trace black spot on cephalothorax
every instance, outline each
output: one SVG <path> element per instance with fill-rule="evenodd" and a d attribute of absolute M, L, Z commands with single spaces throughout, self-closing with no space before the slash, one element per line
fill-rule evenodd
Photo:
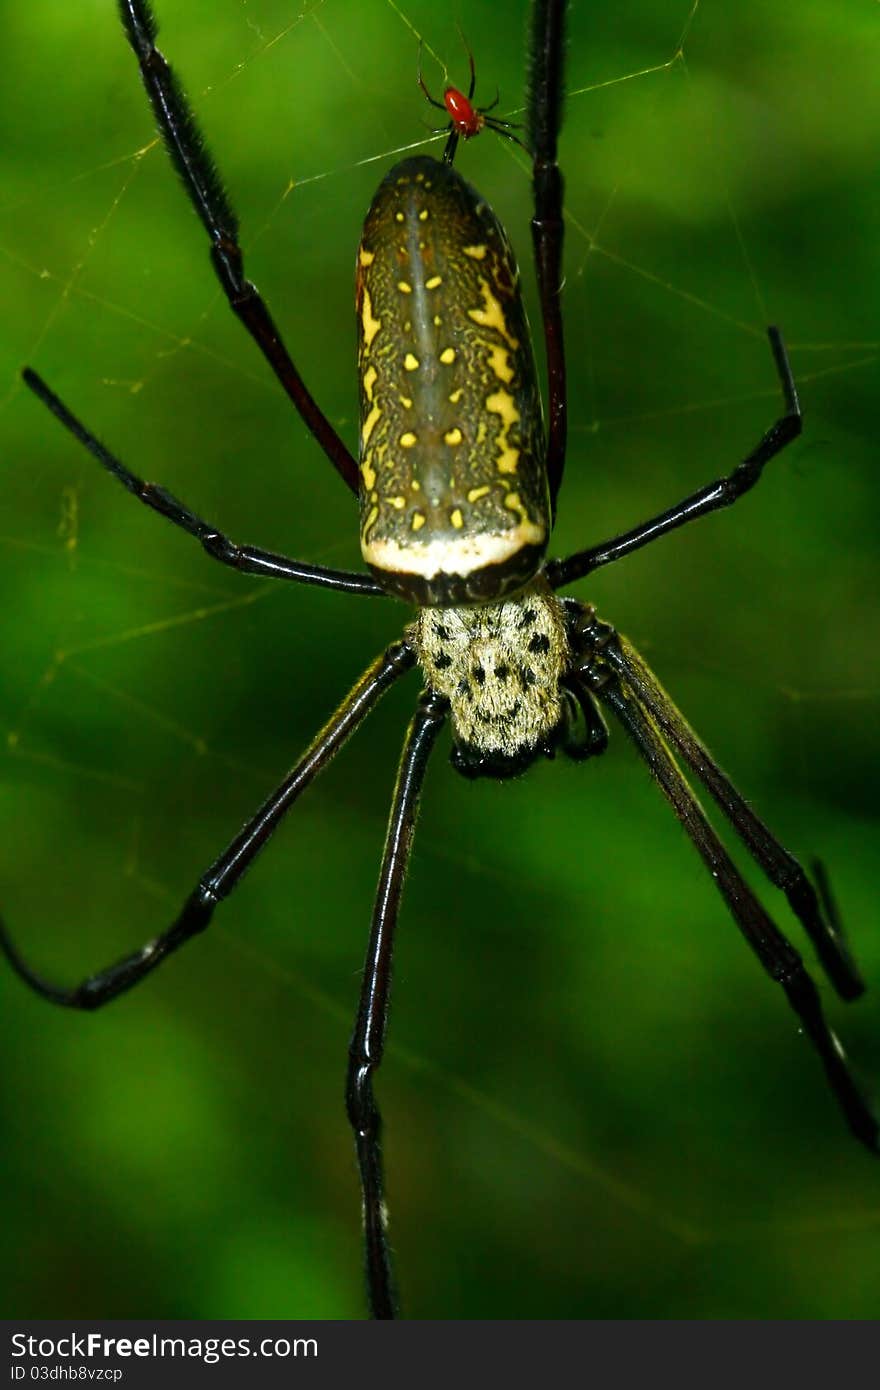
<path fill-rule="evenodd" d="M 508 712 L 507 717 L 512 720 L 516 718 L 519 714 L 521 709 L 521 701 L 515 701 Z"/>
<path fill-rule="evenodd" d="M 457 693 L 461 696 L 470 699 L 472 698 L 472 690 L 468 680 L 462 677 L 457 688 Z"/>
<path fill-rule="evenodd" d="M 549 650 L 550 646 L 550 641 L 547 635 L 543 634 L 536 634 L 529 642 L 529 650 L 534 653 L 546 654 Z"/>
<path fill-rule="evenodd" d="M 434 635 L 443 641 L 448 641 L 451 635 L 449 629 L 440 623 L 435 623 L 433 627 Z"/>
<path fill-rule="evenodd" d="M 520 618 L 519 623 L 520 628 L 526 628 L 532 625 L 535 621 L 537 617 L 537 613 L 535 609 L 531 608 L 526 608 L 523 612 Z"/>
<path fill-rule="evenodd" d="M 473 669 L 473 675 L 478 685 L 482 686 L 485 684 L 486 676 L 485 668 L 478 664 Z"/>
<path fill-rule="evenodd" d="M 448 668 L 452 663 L 452 659 L 447 653 L 442 653 L 436 657 L 434 663 L 436 669 L 441 670 Z"/>
<path fill-rule="evenodd" d="M 495 675 L 498 680 L 502 682 L 506 681 L 509 675 L 509 669 L 506 665 L 502 664 L 495 667 Z"/>
<path fill-rule="evenodd" d="M 526 690 L 537 683 L 537 676 L 532 668 L 520 666 L 519 671 L 519 676 L 522 687 Z"/>

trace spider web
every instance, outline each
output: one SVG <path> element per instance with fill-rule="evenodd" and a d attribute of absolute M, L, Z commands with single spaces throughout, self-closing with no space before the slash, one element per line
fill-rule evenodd
<path fill-rule="evenodd" d="M 112 13 L 52 3 L 15 19 L 3 113 L 0 555 L 5 582 L 3 911 L 37 967 L 72 980 L 152 936 L 378 649 L 400 631 L 404 609 L 217 574 L 194 544 L 127 500 L 19 386 L 28 361 L 134 470 L 161 482 L 232 535 L 318 563 L 359 566 L 353 507 L 214 288 L 203 235 L 153 134 L 134 64 Z M 747 502 L 595 576 L 587 595 L 643 649 L 695 725 L 792 850 L 828 861 L 869 982 L 880 980 L 880 949 L 870 938 L 878 726 L 876 480 L 868 421 L 876 395 L 877 329 L 869 310 L 874 90 L 862 20 L 820 0 L 787 15 L 706 0 L 663 6 L 573 6 L 562 153 L 567 183 L 566 323 L 571 375 L 571 448 L 554 548 L 560 554 L 626 528 L 732 466 L 775 417 L 779 400 L 764 327 L 783 325 L 802 395 L 808 429 Z M 425 1316 L 872 1317 L 867 1274 L 879 1212 L 875 1171 L 848 1143 L 802 1039 L 741 945 L 690 849 L 618 734 L 606 759 L 589 769 L 544 766 L 508 787 L 467 786 L 437 762 L 429 777 L 401 930 L 389 1054 L 380 1079 L 395 1238 L 408 1313 Z M 361 1304 L 355 1180 L 339 1092 L 396 752 L 415 691 L 398 689 L 313 790 L 210 931 L 141 991 L 90 1021 L 57 1014 L 2 979 L 13 1159 L 3 1219 L 32 1259 L 20 1276 L 20 1310 L 105 1315 L 358 1316 Z M 459 24 L 476 56 L 480 96 L 519 118 L 526 6 L 499 29 L 496 6 L 341 0 L 190 0 L 158 5 L 162 46 L 184 81 L 242 220 L 245 257 L 317 399 L 347 440 L 355 439 L 351 273 L 360 220 L 381 174 L 405 151 L 433 146 L 414 77 L 419 41 L 430 88 L 467 79 Z M 459 152 L 459 166 L 496 208 L 519 250 L 534 326 L 527 161 L 516 147 L 488 137 Z M 880 1051 L 869 1008 L 846 1017 L 829 1002 L 854 1055 L 880 1075 Z"/>

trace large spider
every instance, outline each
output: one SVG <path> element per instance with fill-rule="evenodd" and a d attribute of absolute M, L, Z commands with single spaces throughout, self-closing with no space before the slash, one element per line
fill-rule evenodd
<path fill-rule="evenodd" d="M 139 479 L 89 432 L 32 370 L 25 381 L 70 432 L 137 498 L 195 537 L 215 560 L 244 572 L 376 597 L 394 595 L 418 607 L 403 636 L 372 663 L 295 766 L 199 880 L 172 924 L 144 947 L 71 988 L 49 984 L 31 970 L 1 927 L 0 944 L 19 977 L 46 999 L 71 1008 L 95 1009 L 138 983 L 172 952 L 208 925 L 218 903 L 231 892 L 292 805 L 395 680 L 419 664 L 426 683 L 406 736 L 393 798 L 348 1069 L 347 1098 L 362 1187 L 369 1303 L 375 1318 L 395 1316 L 374 1076 L 384 1051 L 394 932 L 421 787 L 430 752 L 448 716 L 452 730 L 452 765 L 466 777 L 510 777 L 545 755 L 584 760 L 605 751 L 604 708 L 622 724 L 704 861 L 736 923 L 767 974 L 780 984 L 823 1065 L 830 1088 L 856 1138 L 876 1153 L 879 1131 L 798 954 L 771 920 L 722 847 L 680 769 L 679 761 L 703 784 L 770 882 L 783 891 L 839 994 L 850 1000 L 863 991 L 820 870 L 816 888 L 729 782 L 630 643 L 583 602 L 556 597 L 560 589 L 683 524 L 734 502 L 757 483 L 765 465 L 801 431 L 797 395 L 781 334 L 768 330 L 783 397 L 783 413 L 734 471 L 622 535 L 559 560 L 544 558 L 566 455 L 566 391 L 561 307 L 562 183 L 556 152 L 561 112 L 564 0 L 534 0 L 532 21 L 532 74 L 527 141 L 532 152 L 535 208 L 532 229 L 548 370 L 549 426 L 544 431 L 539 390 L 512 252 L 498 219 L 450 164 L 424 157 L 405 160 L 385 176 L 368 214 L 357 257 L 362 446 L 358 464 L 310 395 L 256 289 L 244 277 L 236 223 L 183 92 L 155 45 L 156 26 L 146 0 L 120 0 L 121 15 L 168 149 L 210 238 L 212 261 L 222 289 L 331 462 L 360 501 L 362 551 L 373 575 L 331 570 L 233 542 L 160 487 Z"/>

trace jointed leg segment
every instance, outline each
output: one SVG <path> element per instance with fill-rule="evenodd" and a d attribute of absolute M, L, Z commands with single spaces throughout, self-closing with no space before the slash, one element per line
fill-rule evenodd
<path fill-rule="evenodd" d="M 768 333 L 782 390 L 785 410 L 763 436 L 759 443 L 730 474 L 702 488 L 674 507 L 620 536 L 560 560 L 551 560 L 546 564 L 544 573 L 553 588 L 558 589 L 652 542 L 670 531 L 720 508 L 732 505 L 761 479 L 764 466 L 801 433 L 802 421 L 797 392 L 783 339 L 778 328 L 770 327 Z"/>
<path fill-rule="evenodd" d="M 834 911 L 829 911 L 830 888 L 823 873 L 819 879 L 819 896 L 801 864 L 780 844 L 733 785 L 689 725 L 637 651 L 624 636 L 617 636 L 604 649 L 604 658 L 649 713 L 665 739 L 669 741 L 708 790 L 771 883 L 785 893 L 790 906 L 812 941 L 825 971 L 842 998 L 849 1000 L 859 997 L 865 987 Z"/>
<path fill-rule="evenodd" d="M 0 949 L 23 982 L 50 1002 L 77 1009 L 94 1010 L 133 987 L 189 939 L 207 927 L 217 904 L 231 893 L 295 801 L 346 741 L 392 683 L 415 663 L 414 653 L 406 642 L 398 642 L 387 649 L 366 671 L 277 790 L 269 797 L 199 881 L 172 925 L 147 945 L 73 987 L 60 987 L 43 980 L 22 958 L 0 920 Z"/>
<path fill-rule="evenodd" d="M 368 575 L 306 564 L 278 554 L 247 545 L 239 545 L 197 515 L 160 485 L 144 481 L 132 472 L 89 431 L 32 369 L 26 368 L 23 373 L 25 383 L 79 442 L 130 492 L 142 502 L 197 539 L 212 558 L 239 571 L 264 577 L 289 580 L 353 593 L 385 597 L 385 590 Z"/>
<path fill-rule="evenodd" d="M 767 974 L 781 986 L 822 1062 L 830 1087 L 854 1136 L 875 1154 L 880 1150 L 880 1129 L 874 1113 L 851 1073 L 843 1047 L 825 1019 L 818 992 L 799 955 L 765 911 L 729 857 L 669 751 L 668 738 L 702 779 L 767 876 L 786 892 L 793 910 L 818 946 L 824 937 L 823 959 L 832 961 L 832 978 L 849 998 L 855 993 L 849 958 L 841 949 L 839 936 L 822 920 L 819 905 L 802 870 L 752 814 L 739 818 L 743 803 L 715 763 L 705 770 L 700 766 L 704 751 L 687 727 L 677 728 L 678 712 L 633 649 L 606 624 L 597 622 L 591 610 L 586 610 L 579 635 L 581 656 L 576 664 L 587 687 L 614 714 L 629 735 L 707 867 L 739 929 Z"/>
<path fill-rule="evenodd" d="M 158 27 L 147 0 L 118 0 L 122 22 L 136 56 L 157 123 L 173 163 L 182 179 L 191 202 L 210 236 L 212 265 L 231 308 L 250 333 L 305 423 L 352 492 L 357 493 L 359 476 L 357 463 L 308 390 L 290 356 L 267 307 L 255 286 L 244 276 L 242 251 L 238 239 L 238 224 L 183 89 L 155 43 Z"/>
<path fill-rule="evenodd" d="M 563 179 L 557 160 L 557 144 L 562 115 L 565 0 L 536 0 L 532 22 L 530 87 L 528 111 L 528 141 L 533 157 L 534 215 L 532 221 L 532 235 L 545 342 L 548 378 L 548 416 L 547 471 L 553 507 L 562 481 L 567 441 L 567 407 L 566 372 L 561 301 L 563 236 Z"/>
<path fill-rule="evenodd" d="M 379 1319 L 394 1318 L 396 1309 L 387 1228 L 380 1140 L 381 1118 L 373 1093 L 373 1075 L 383 1061 L 395 930 L 416 820 L 419 797 L 430 753 L 449 709 L 446 700 L 429 690 L 424 692 L 408 729 L 395 786 L 374 908 L 356 1023 L 350 1046 L 346 1106 L 355 1137 L 362 1192 L 368 1290 L 372 1317 Z"/>

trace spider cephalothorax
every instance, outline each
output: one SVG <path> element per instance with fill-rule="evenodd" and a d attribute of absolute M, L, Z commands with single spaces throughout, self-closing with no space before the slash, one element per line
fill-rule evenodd
<path fill-rule="evenodd" d="M 429 685 L 449 699 L 455 749 L 454 765 L 464 773 L 502 776 L 520 771 L 541 752 L 550 753 L 560 740 L 568 711 L 560 683 L 569 663 L 569 644 L 563 604 L 540 579 L 518 594 L 500 602 L 422 609 L 408 632 Z"/>

